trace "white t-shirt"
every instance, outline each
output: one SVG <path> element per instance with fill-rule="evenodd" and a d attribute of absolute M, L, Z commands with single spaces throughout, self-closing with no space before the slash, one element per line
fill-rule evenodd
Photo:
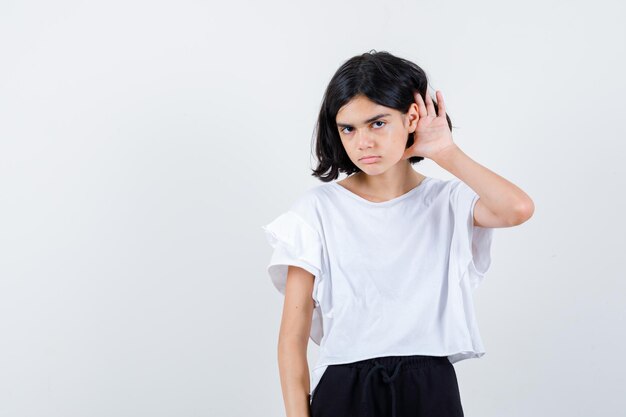
<path fill-rule="evenodd" d="M 424 355 L 447 356 L 451 364 L 464 359 L 482 357 L 485 352 L 477 324 L 471 292 L 482 282 L 491 262 L 490 251 L 493 229 L 473 226 L 474 205 L 480 196 L 459 179 L 443 180 L 427 176 L 419 186 L 400 196 L 384 202 L 372 202 L 359 196 L 335 182 L 314 186 L 298 198 L 289 209 L 262 228 L 274 250 L 267 271 L 275 287 L 284 295 L 288 265 L 298 266 L 315 275 L 313 293 L 314 307 L 310 337 L 320 347 L 317 361 L 311 372 L 311 397 L 327 366 L 383 356 Z"/>

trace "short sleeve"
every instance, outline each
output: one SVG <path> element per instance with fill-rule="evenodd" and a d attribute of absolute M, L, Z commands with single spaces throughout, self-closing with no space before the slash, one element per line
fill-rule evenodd
<path fill-rule="evenodd" d="M 477 288 L 484 278 L 491 264 L 491 248 L 493 237 L 493 228 L 485 228 L 474 225 L 474 208 L 480 196 L 462 181 L 457 179 L 452 181 L 450 200 L 454 221 L 451 252 L 451 259 L 457 263 L 453 266 L 458 274 L 459 280 L 467 278 L 472 289 Z"/>
<path fill-rule="evenodd" d="M 320 305 L 320 297 L 321 293 L 319 289 L 323 273 L 323 264 L 322 257 L 323 250 L 321 240 L 317 231 L 294 211 L 290 210 L 282 214 L 266 225 L 262 226 L 269 244 L 274 248 L 267 270 L 273 284 L 278 291 L 284 295 L 287 281 L 288 265 L 299 266 L 314 275 L 314 286 L 312 296 L 315 307 L 313 313 L 310 337 L 319 346 L 323 335 L 322 320 Z"/>

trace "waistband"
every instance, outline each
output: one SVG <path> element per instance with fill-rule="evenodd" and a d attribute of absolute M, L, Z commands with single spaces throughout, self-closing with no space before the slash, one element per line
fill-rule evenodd
<path fill-rule="evenodd" d="M 367 359 L 349 363 L 337 364 L 331 366 L 339 366 L 355 368 L 370 368 L 379 364 L 385 367 L 395 367 L 400 362 L 402 362 L 402 368 L 407 369 L 424 368 L 438 364 L 443 364 L 450 361 L 447 356 L 410 355 L 406 355 L 402 356 L 386 356 Z"/>
<path fill-rule="evenodd" d="M 338 365 L 355 368 L 369 368 L 363 385 L 362 406 L 369 414 L 370 410 L 366 407 L 368 395 L 368 387 L 377 370 L 380 375 L 383 383 L 389 387 L 391 398 L 391 417 L 397 417 L 396 391 L 394 382 L 399 376 L 402 369 L 428 368 L 439 364 L 450 363 L 447 356 L 409 355 L 403 356 L 387 356 L 372 358 L 354 362 Z"/>

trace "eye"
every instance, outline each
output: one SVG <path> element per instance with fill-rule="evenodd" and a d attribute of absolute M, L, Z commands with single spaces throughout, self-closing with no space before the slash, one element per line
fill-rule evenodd
<path fill-rule="evenodd" d="M 347 129 L 352 129 L 352 127 L 347 126 L 340 130 L 340 132 L 346 134 L 351 132 L 344 130 Z M 381 123 L 383 125 L 379 125 L 378 128 L 381 128 L 384 124 L 385 126 L 386 122 L 378 120 L 379 121 L 372 122 L 372 126 L 373 125 L 377 123 Z"/>

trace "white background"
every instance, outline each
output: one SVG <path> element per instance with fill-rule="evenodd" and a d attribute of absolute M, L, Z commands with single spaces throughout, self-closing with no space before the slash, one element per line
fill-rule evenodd
<path fill-rule="evenodd" d="M 535 215 L 520 227 L 495 230 L 491 268 L 474 298 L 487 355 L 455 364 L 466 417 L 623 415 L 625 403 L 625 198 L 625 5 L 619 1 L 423 1 L 210 2 L 194 1 L 2 1 L 0 7 L 0 416 L 284 416 L 276 349 L 282 300 L 265 273 L 271 250 L 260 228 L 288 207 L 307 188 L 321 183 L 310 175 L 313 129 L 324 89 L 336 69 L 350 57 L 376 48 L 410 59 L 426 70 L 433 88 L 441 90 L 454 126 L 453 139 L 470 157 L 523 188 L 535 201 Z M 414 167 L 428 176 L 452 177 L 428 159 Z M 310 364 L 315 360 L 317 346 L 310 344 Z"/>

